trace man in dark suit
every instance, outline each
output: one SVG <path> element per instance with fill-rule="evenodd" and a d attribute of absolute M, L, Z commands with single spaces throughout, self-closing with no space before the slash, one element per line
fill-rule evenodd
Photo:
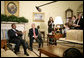
<path fill-rule="evenodd" d="M 12 29 L 8 30 L 9 43 L 15 43 L 16 44 L 15 47 L 15 51 L 13 51 L 17 54 L 18 51 L 19 53 L 19 48 L 21 44 L 22 44 L 22 45 L 24 49 L 24 54 L 28 56 L 29 56 L 29 55 L 26 50 L 25 42 L 22 38 L 22 32 L 17 30 L 16 29 L 16 25 L 14 23 L 11 25 Z"/>
<path fill-rule="evenodd" d="M 41 43 L 39 39 L 40 37 L 38 35 L 38 30 L 39 29 L 35 28 L 35 24 L 33 22 L 32 27 L 33 28 L 29 29 L 29 35 L 28 33 L 30 40 L 30 50 L 33 51 L 32 46 L 33 41 L 35 38 L 36 42 L 40 43 L 39 44 L 39 49 L 41 45 Z"/>
<path fill-rule="evenodd" d="M 78 18 L 75 22 L 75 24 L 73 24 L 76 30 L 77 29 L 83 29 L 83 26 L 84 22 L 82 18 L 82 15 L 80 14 L 78 14 Z"/>

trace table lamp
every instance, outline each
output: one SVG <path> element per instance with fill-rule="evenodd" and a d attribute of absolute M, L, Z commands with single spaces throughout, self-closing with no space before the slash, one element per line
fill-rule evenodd
<path fill-rule="evenodd" d="M 61 16 L 57 16 L 54 21 L 55 26 L 56 24 L 57 31 L 61 31 L 58 29 L 62 26 L 60 25 L 64 23 L 63 22 Z"/>

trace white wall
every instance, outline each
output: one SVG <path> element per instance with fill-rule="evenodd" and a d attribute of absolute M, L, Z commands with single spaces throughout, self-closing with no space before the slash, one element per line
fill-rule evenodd
<path fill-rule="evenodd" d="M 46 35 L 48 30 L 48 26 L 46 25 L 48 25 L 47 21 L 48 22 L 50 16 L 51 18 L 51 16 L 55 19 L 56 16 L 61 16 L 63 20 L 64 24 L 66 22 L 65 15 L 65 10 L 69 8 L 71 8 L 73 10 L 73 14 L 76 15 L 77 13 L 77 9 L 82 3 L 83 5 L 83 1 L 59 1 L 48 5 L 46 5 L 40 8 L 43 10 L 41 11 L 45 13 L 45 17 L 44 22 L 35 22 L 37 27 L 37 25 L 40 25 L 40 27 L 43 31 L 44 29 L 46 34 L 44 35 Z M 28 31 L 31 27 L 31 25 L 33 21 L 33 12 L 38 12 L 35 7 L 36 6 L 38 6 L 52 1 L 19 1 L 19 15 L 20 17 L 23 16 L 29 20 L 28 24 L 27 22 L 25 28 L 26 28 L 25 31 L 26 29 L 28 34 Z M 4 10 L 4 3 L 5 2 L 1 1 L 1 13 L 4 14 L 5 13 Z"/>

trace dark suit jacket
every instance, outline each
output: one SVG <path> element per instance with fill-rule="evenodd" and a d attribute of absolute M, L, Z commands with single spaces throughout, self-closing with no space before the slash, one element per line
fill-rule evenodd
<path fill-rule="evenodd" d="M 22 34 L 20 34 L 17 36 L 16 37 L 16 32 L 13 30 L 12 29 L 8 30 L 8 32 L 9 42 L 11 42 L 15 40 L 18 40 L 16 39 L 20 37 L 18 36 L 22 36 Z M 20 32 L 18 30 L 15 31 Z"/>
<path fill-rule="evenodd" d="M 81 26 L 79 27 L 75 27 L 75 29 L 83 29 L 83 26 L 84 22 L 82 18 L 81 18 L 78 24 L 79 25 Z M 75 22 L 76 25 L 78 21 L 78 18 Z"/>
<path fill-rule="evenodd" d="M 54 21 L 51 23 L 51 21 L 48 21 L 48 33 L 50 33 L 51 32 L 54 31 L 54 28 L 52 28 L 52 24 Z M 54 27 L 54 24 L 53 27 Z M 50 23 L 51 23 L 51 24 Z"/>
<path fill-rule="evenodd" d="M 29 30 L 29 34 L 28 34 L 30 38 L 33 37 L 34 33 L 33 35 L 33 28 L 32 28 L 30 29 Z M 38 30 L 39 29 L 35 28 L 35 33 L 37 37 L 38 35 Z"/>
<path fill-rule="evenodd" d="M 52 28 L 52 24 L 51 23 L 50 25 L 51 21 L 48 21 L 48 27 L 51 28 Z M 52 23 L 53 23 L 53 22 L 52 21 Z M 54 26 L 54 25 L 53 24 L 53 26 Z"/>

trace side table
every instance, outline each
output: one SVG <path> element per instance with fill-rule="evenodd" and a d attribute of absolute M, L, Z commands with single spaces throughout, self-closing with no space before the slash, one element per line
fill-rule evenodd
<path fill-rule="evenodd" d="M 7 49 L 7 40 L 1 40 L 1 48 L 5 48 L 6 51 Z"/>

